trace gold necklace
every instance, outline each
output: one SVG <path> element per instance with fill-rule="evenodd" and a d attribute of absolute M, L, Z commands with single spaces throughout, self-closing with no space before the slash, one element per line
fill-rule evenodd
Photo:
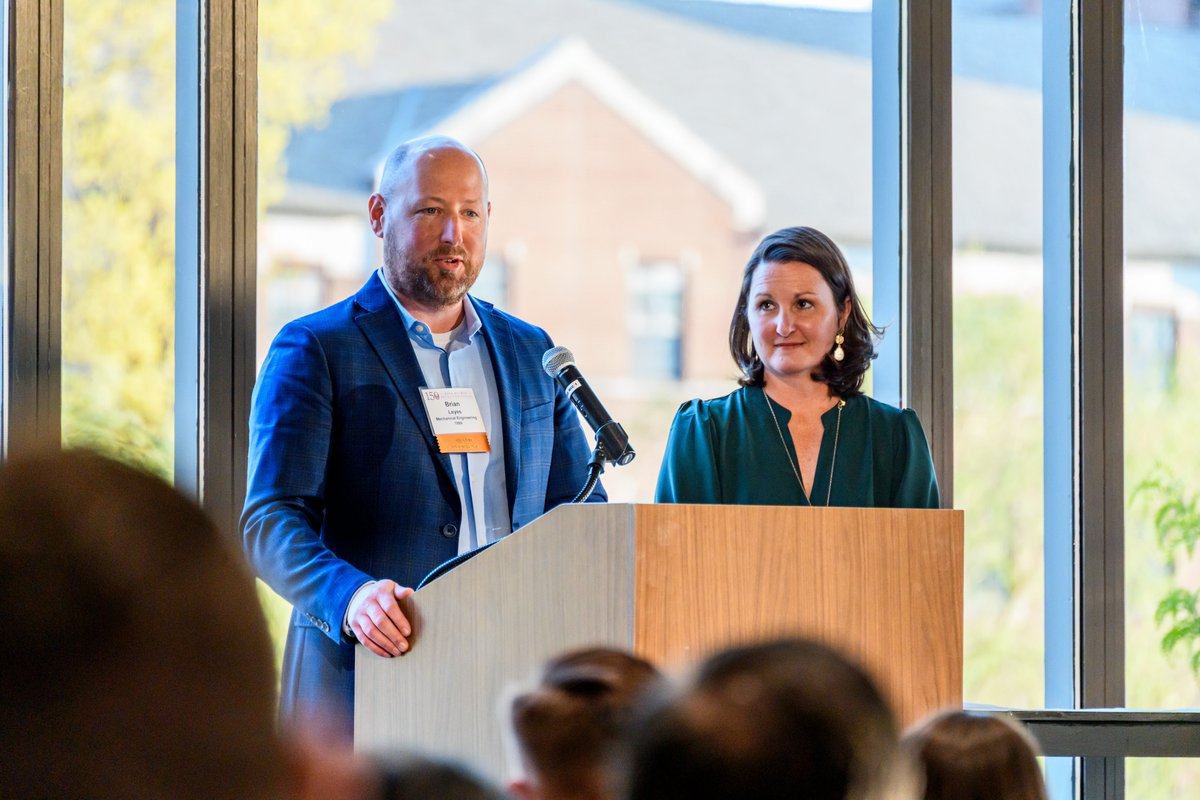
<path fill-rule="evenodd" d="M 763 388 L 763 394 L 786 456 L 787 460 L 800 487 L 802 495 L 810 507 L 812 502 L 805 489 L 797 464 L 793 459 L 784 437 L 770 398 Z M 847 403 L 844 399 L 839 399 L 837 406 L 838 411 L 835 428 L 835 437 L 829 475 L 829 481 L 825 506 L 830 506 L 832 486 L 836 461 L 842 411 Z"/>

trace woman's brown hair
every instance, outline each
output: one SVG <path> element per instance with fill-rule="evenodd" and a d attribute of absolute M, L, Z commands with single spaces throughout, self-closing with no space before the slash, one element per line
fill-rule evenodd
<path fill-rule="evenodd" d="M 1046 800 L 1047 796 L 1042 774 L 1037 762 L 1038 750 L 1032 738 L 1014 722 L 996 716 L 971 714 L 963 711 L 952 711 L 942 713 L 920 724 L 903 737 L 902 746 L 915 759 L 925 776 L 924 800 L 956 800 L 986 797 L 990 800 Z"/>

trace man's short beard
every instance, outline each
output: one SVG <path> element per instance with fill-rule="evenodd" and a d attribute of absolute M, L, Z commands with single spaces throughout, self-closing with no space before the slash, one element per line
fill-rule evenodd
<path fill-rule="evenodd" d="M 444 308 L 457 304 L 466 294 L 473 282 L 474 276 L 468 269 L 461 278 L 441 275 L 438 267 L 427 262 L 409 263 L 403 269 L 394 273 L 401 293 L 427 306 L 435 308 Z"/>
<path fill-rule="evenodd" d="M 480 271 L 460 248 L 442 247 L 421 258 L 414 258 L 388 243 L 385 255 L 385 273 L 395 291 L 431 308 L 444 308 L 452 306 L 460 302 L 473 284 Z M 460 258 L 464 269 L 461 276 L 448 276 L 434 261 L 449 256 Z"/>

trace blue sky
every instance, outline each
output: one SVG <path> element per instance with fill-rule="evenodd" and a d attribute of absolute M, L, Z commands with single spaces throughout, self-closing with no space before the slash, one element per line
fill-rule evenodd
<path fill-rule="evenodd" d="M 760 4 L 714 0 L 615 0 L 753 36 L 869 58 L 871 47 L 871 13 L 812 7 L 789 7 L 780 3 Z M 954 0 L 952 25 L 955 42 L 952 57 L 954 75 L 1041 92 L 1041 15 L 1025 13 L 1017 0 Z M 1177 27 L 1143 24 L 1134 16 L 1126 20 L 1126 105 L 1129 109 L 1200 121 L 1200 27 Z M 838 0 L 853 7 L 859 0 Z M 835 5 L 827 0 L 814 0 L 824 5 Z"/>

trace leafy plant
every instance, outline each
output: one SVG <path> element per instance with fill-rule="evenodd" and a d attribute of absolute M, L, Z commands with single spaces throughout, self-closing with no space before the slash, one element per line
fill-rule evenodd
<path fill-rule="evenodd" d="M 1143 496 L 1154 506 L 1153 521 L 1159 547 L 1169 568 L 1174 571 L 1180 551 L 1192 558 L 1200 538 L 1200 494 L 1190 492 L 1165 468 L 1160 465 L 1134 489 L 1131 501 Z M 1181 647 L 1190 652 L 1190 664 L 1193 672 L 1200 676 L 1200 588 L 1192 590 L 1175 585 L 1158 604 L 1155 613 L 1156 624 L 1169 626 L 1161 641 L 1162 652 L 1169 654 Z"/>

